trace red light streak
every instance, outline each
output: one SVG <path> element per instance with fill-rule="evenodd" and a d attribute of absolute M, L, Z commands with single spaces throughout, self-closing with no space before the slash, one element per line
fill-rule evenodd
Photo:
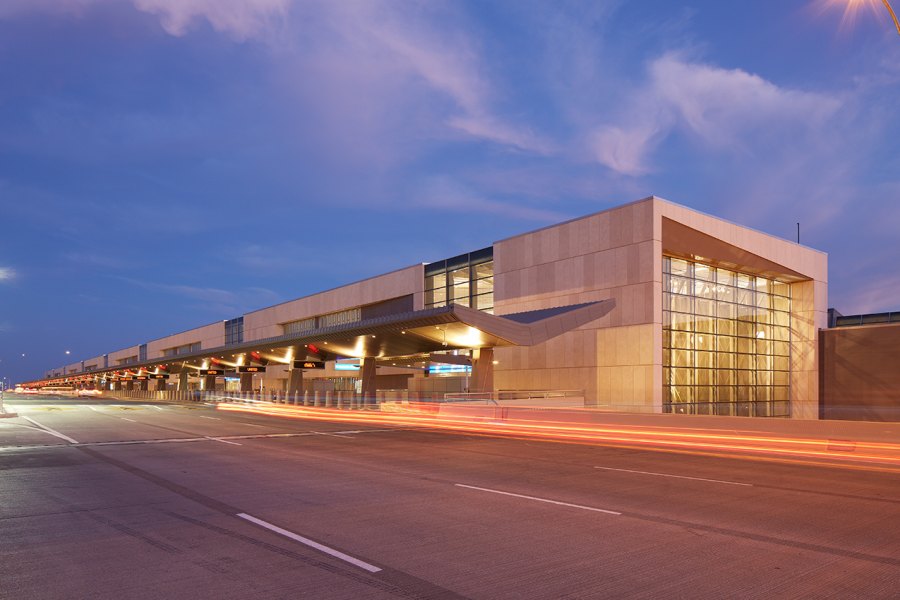
<path fill-rule="evenodd" d="M 262 403 L 250 404 L 219 404 L 218 410 L 251 413 L 307 420 L 427 428 L 432 430 L 572 443 L 623 446 L 667 451 L 764 458 L 771 460 L 839 466 L 860 466 L 900 472 L 900 444 L 827 439 L 817 439 L 694 428 L 677 429 L 639 425 L 618 425 L 512 418 L 500 407 L 476 407 L 426 403 L 404 405 L 380 411 L 355 411 Z"/>

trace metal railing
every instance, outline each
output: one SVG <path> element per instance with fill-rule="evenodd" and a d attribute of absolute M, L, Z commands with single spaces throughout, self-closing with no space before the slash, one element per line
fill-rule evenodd
<path fill-rule="evenodd" d="M 555 406 L 585 406 L 584 390 L 502 390 L 495 392 L 449 392 L 444 394 L 442 402 L 480 403 L 494 405 Z"/>
<path fill-rule="evenodd" d="M 259 391 L 185 390 L 180 391 L 172 390 L 117 390 L 103 393 L 103 397 L 108 399 L 135 400 L 180 403 L 202 403 L 211 404 L 239 402 L 244 403 L 266 403 L 346 409 L 358 409 L 375 407 L 385 400 L 384 395 L 378 394 L 371 397 L 349 391 L 317 391 L 313 392 Z"/>

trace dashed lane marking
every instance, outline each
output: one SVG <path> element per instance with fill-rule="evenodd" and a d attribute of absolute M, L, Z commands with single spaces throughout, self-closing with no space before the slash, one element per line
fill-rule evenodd
<path fill-rule="evenodd" d="M 457 483 L 454 486 L 463 488 L 486 492 L 513 497 L 535 501 L 567 507 L 619 516 L 622 514 L 621 512 L 575 504 L 566 502 L 520 494 L 498 490 Z"/>
<path fill-rule="evenodd" d="M 723 484 L 741 486 L 753 487 L 754 484 L 722 480 L 711 479 L 696 477 L 644 471 L 598 466 L 593 467 L 596 469 L 621 472 L 647 475 L 674 478 L 691 480 Z"/>
<path fill-rule="evenodd" d="M 253 516 L 246 513 L 238 513 L 236 516 L 262 527 L 336 558 L 337 558 L 372 573 L 380 572 L 382 569 L 376 566 L 351 556 L 332 548 L 290 531 Z"/>

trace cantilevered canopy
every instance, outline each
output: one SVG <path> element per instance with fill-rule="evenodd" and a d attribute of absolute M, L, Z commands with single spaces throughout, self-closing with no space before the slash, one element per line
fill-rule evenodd
<path fill-rule="evenodd" d="M 197 352 L 94 371 L 89 375 L 97 375 L 126 369 L 135 373 L 142 369 L 150 371 L 161 365 L 168 365 L 167 372 L 177 372 L 185 366 L 196 368 L 198 364 L 209 359 L 228 368 L 239 356 L 244 356 L 243 364 L 250 364 L 253 360 L 288 363 L 288 357 L 298 360 L 372 357 L 379 359 L 411 356 L 456 349 L 511 346 L 529 346 L 538 344 L 609 314 L 616 304 L 613 299 L 600 301 L 500 316 L 453 304 L 447 306 L 367 319 L 351 323 L 312 329 L 299 333 L 202 350 Z"/>
<path fill-rule="evenodd" d="M 412 355 L 450 349 L 508 346 L 530 346 L 544 341 L 604 316 L 614 307 L 615 301 L 611 299 L 602 301 L 510 315 L 498 316 L 458 305 L 430 309 L 371 319 L 351 324 L 312 331 L 296 342 L 304 345 L 312 343 L 327 353 L 350 357 L 370 357 L 383 358 Z"/>

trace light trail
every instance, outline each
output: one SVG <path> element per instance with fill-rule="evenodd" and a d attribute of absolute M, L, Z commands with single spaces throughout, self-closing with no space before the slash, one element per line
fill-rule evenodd
<path fill-rule="evenodd" d="M 677 429 L 639 425 L 613 425 L 579 422 L 587 417 L 602 418 L 602 413 L 566 411 L 574 420 L 537 420 L 528 415 L 534 409 L 518 409 L 526 418 L 516 418 L 507 407 L 473 407 L 428 403 L 403 405 L 404 410 L 380 411 L 367 410 L 352 412 L 336 409 L 257 403 L 252 405 L 236 404 L 219 404 L 217 410 L 308 420 L 424 428 L 432 430 L 572 443 L 625 446 L 669 451 L 766 458 L 772 460 L 842 466 L 859 465 L 900 472 L 900 444 L 829 439 L 820 439 L 697 428 Z"/>

